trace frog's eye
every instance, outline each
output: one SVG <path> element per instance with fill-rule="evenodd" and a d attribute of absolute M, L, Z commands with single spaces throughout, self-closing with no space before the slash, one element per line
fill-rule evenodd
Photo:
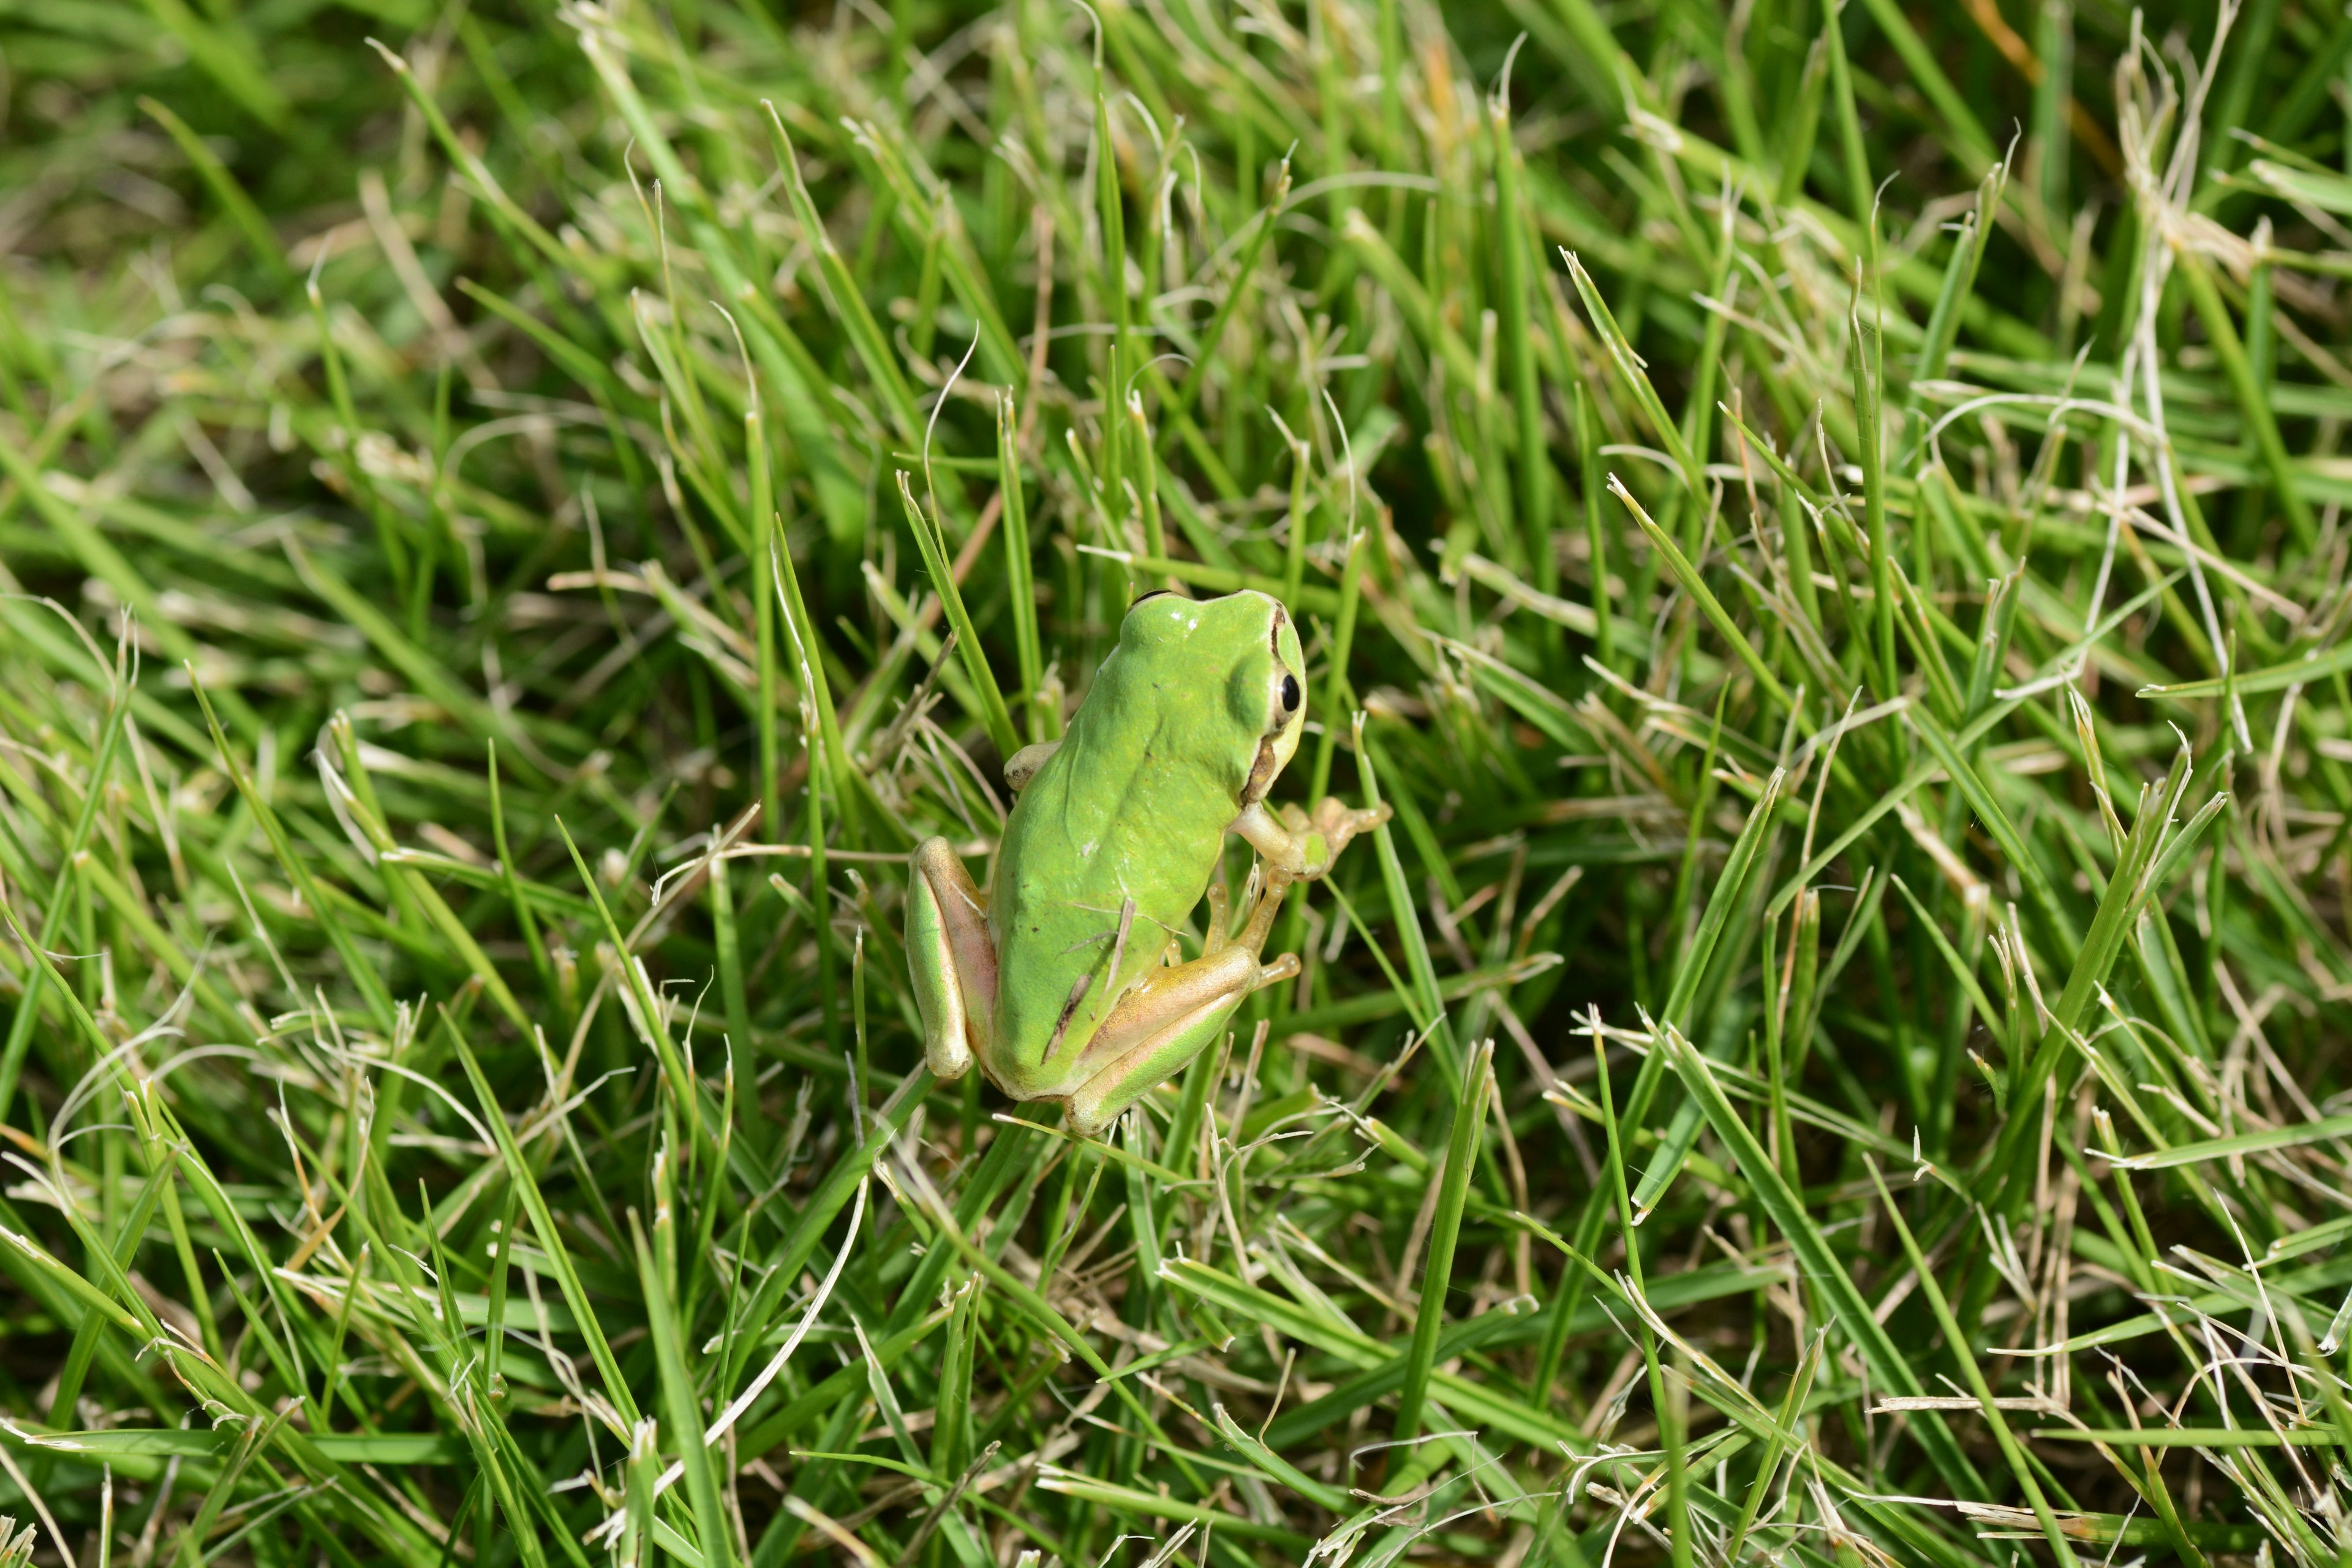
<path fill-rule="evenodd" d="M 1280 736 L 1295 730 L 1299 720 L 1304 698 L 1303 687 L 1296 675 L 1277 664 L 1272 670 L 1267 684 L 1262 689 L 1267 705 L 1264 733 L 1269 737 Z"/>
<path fill-rule="evenodd" d="M 1130 602 L 1129 610 L 1153 598 L 1172 595 L 1174 590 L 1165 589 L 1148 590 Z"/>

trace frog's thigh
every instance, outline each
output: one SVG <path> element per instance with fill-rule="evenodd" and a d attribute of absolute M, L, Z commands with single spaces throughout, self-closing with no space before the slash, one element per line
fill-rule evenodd
<path fill-rule="evenodd" d="M 1081 1136 L 1097 1136 L 1137 1100 L 1182 1068 L 1223 1030 L 1239 1004 L 1256 989 L 1297 973 L 1297 960 L 1289 954 L 1270 965 L 1260 964 L 1253 949 L 1234 945 L 1161 973 L 1124 998 L 1091 1040 L 1081 1065 L 1089 1073 L 1068 1098 L 1067 1122 Z"/>
<path fill-rule="evenodd" d="M 997 956 L 979 890 L 946 838 L 933 837 L 918 846 L 912 854 L 906 930 L 910 971 L 922 1025 L 927 1064 L 942 1081 L 959 1078 L 971 1067 L 975 1053 L 986 1049 L 993 1022 L 998 984 Z"/>

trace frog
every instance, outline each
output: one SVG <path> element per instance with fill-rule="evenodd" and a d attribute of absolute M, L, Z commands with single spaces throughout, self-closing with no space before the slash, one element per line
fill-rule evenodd
<path fill-rule="evenodd" d="M 1389 805 L 1268 804 L 1267 794 L 1296 752 L 1307 727 L 1306 665 L 1290 612 L 1272 595 L 1245 589 L 1200 600 L 1167 589 L 1143 595 L 1124 614 L 1118 638 L 1061 737 L 1016 751 L 1003 768 L 1014 798 L 983 890 L 948 838 L 931 837 L 912 850 L 904 933 L 928 1066 L 937 1079 L 954 1081 L 974 1067 L 1014 1101 L 1061 1101 L 1066 1129 L 1080 1138 L 1100 1137 L 1131 1106 L 1184 1068 L 1223 1033 L 1244 1000 L 1301 972 L 1297 955 L 1263 956 L 1288 889 L 1324 877 L 1349 841 L 1389 820 Z M 1256 854 L 1238 931 L 1222 871 L 1228 834 L 1243 838 Z M 1186 958 L 1181 939 L 1205 900 L 1208 913 L 1197 956 Z"/>

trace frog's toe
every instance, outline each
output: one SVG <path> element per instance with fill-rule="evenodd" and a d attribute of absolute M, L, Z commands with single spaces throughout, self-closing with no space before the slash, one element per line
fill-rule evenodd
<path fill-rule="evenodd" d="M 1312 830 L 1325 840 L 1319 869 L 1326 869 L 1355 836 L 1373 829 L 1390 820 L 1394 810 L 1387 801 L 1370 808 L 1352 808 L 1336 797 L 1327 797 L 1318 804 L 1310 818 Z"/>
<path fill-rule="evenodd" d="M 1391 818 L 1394 810 L 1387 801 L 1368 808 L 1352 808 L 1337 797 L 1326 797 L 1316 806 L 1312 818 L 1313 826 L 1328 837 L 1349 837 L 1379 826 Z"/>

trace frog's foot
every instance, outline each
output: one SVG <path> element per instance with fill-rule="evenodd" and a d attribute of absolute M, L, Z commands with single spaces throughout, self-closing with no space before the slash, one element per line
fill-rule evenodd
<path fill-rule="evenodd" d="M 1282 805 L 1278 816 L 1258 802 L 1247 807 L 1228 829 L 1250 842 L 1271 869 L 1286 874 L 1290 880 L 1313 880 L 1327 873 L 1341 849 L 1356 836 L 1389 821 L 1393 810 L 1387 802 L 1368 809 L 1351 808 L 1335 797 L 1325 797 L 1309 814 L 1295 805 Z"/>
<path fill-rule="evenodd" d="M 1335 797 L 1327 796 L 1316 805 L 1310 816 L 1294 805 L 1284 807 L 1285 821 L 1306 842 L 1309 863 L 1301 879 L 1315 879 L 1325 874 L 1349 842 L 1360 833 L 1368 832 L 1389 821 L 1394 812 L 1387 801 L 1370 808 L 1353 808 Z M 1318 839 L 1321 853 L 1316 854 Z"/>
<path fill-rule="evenodd" d="M 1300 972 L 1297 956 L 1286 954 L 1270 965 L 1257 961 L 1265 934 L 1257 931 L 1259 911 L 1280 907 L 1279 896 L 1263 900 L 1244 934 L 1198 960 L 1157 973 L 1127 993 L 1096 1033 L 1076 1067 L 1084 1080 L 1067 1097 L 1066 1123 L 1080 1137 L 1099 1137 L 1130 1105 L 1188 1065 L 1224 1030 L 1241 1002 L 1259 987 L 1296 976 Z"/>
<path fill-rule="evenodd" d="M 946 838 L 933 837 L 912 852 L 905 935 L 929 1068 L 939 1079 L 950 1081 L 962 1076 L 987 1046 L 993 1021 L 998 984 L 998 963 L 982 895 Z"/>
<path fill-rule="evenodd" d="M 1390 820 L 1393 815 L 1393 807 L 1385 801 L 1371 808 L 1353 808 L 1335 797 L 1327 796 L 1316 805 L 1310 818 L 1311 827 L 1324 837 L 1333 859 L 1356 835 L 1372 830 Z"/>

